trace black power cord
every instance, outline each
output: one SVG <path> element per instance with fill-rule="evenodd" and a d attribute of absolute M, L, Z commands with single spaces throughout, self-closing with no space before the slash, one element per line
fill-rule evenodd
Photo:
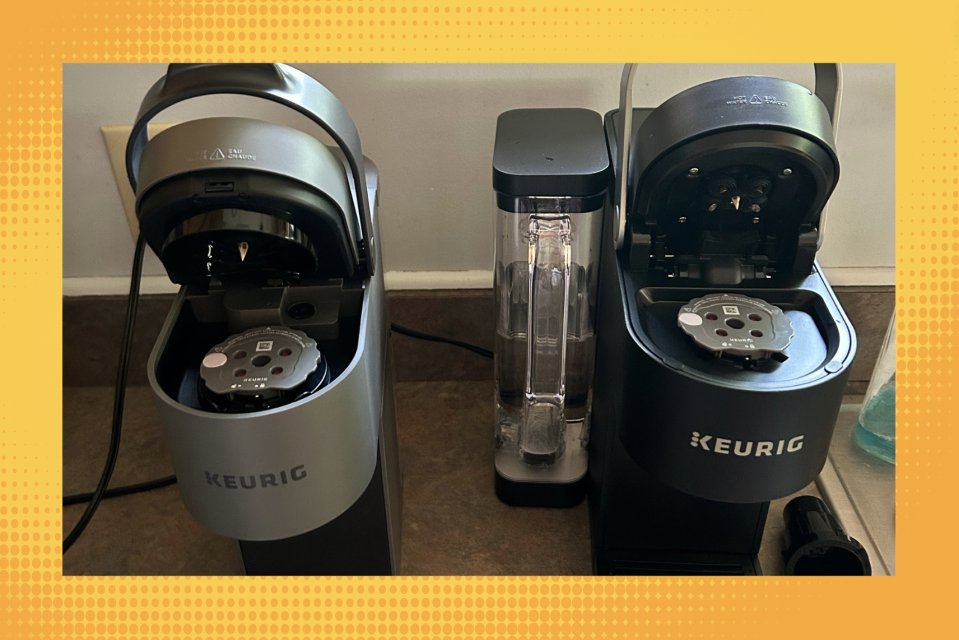
<path fill-rule="evenodd" d="M 92 493 L 87 507 L 79 520 L 64 540 L 63 545 L 63 554 L 70 549 L 89 524 L 105 494 L 115 467 L 119 451 L 125 395 L 136 316 L 139 298 L 140 280 L 145 249 L 145 240 L 140 236 L 137 241 L 134 257 L 123 339 L 121 346 L 114 400 L 113 418 L 108 456 L 96 490 Z"/>
<path fill-rule="evenodd" d="M 397 333 L 417 339 L 448 344 L 463 348 L 486 358 L 493 358 L 493 352 L 474 345 L 457 340 L 420 332 L 395 324 L 391 324 L 391 329 Z M 107 499 L 140 493 L 173 485 L 177 482 L 176 476 L 172 475 L 163 478 L 105 490 L 99 500 Z M 63 498 L 63 506 L 68 506 L 90 502 L 96 497 L 96 492 L 70 495 Z M 122 382 L 125 390 L 126 375 L 124 374 Z M 117 436 L 119 436 L 119 428 L 117 427 Z M 121 364 L 124 358 L 121 354 Z M 64 551 L 69 547 L 65 546 Z"/>
<path fill-rule="evenodd" d="M 176 484 L 177 480 L 175 474 L 158 479 L 109 489 L 103 493 L 102 499 L 109 499 L 149 491 L 156 489 L 162 488 Z M 94 496 L 93 492 L 70 495 L 63 498 L 63 506 L 70 506 L 90 502 Z"/>
<path fill-rule="evenodd" d="M 417 331 L 395 324 L 391 324 L 391 327 L 394 332 L 417 339 L 448 344 L 462 348 L 487 358 L 493 358 L 494 355 L 492 351 L 458 340 L 428 334 Z"/>

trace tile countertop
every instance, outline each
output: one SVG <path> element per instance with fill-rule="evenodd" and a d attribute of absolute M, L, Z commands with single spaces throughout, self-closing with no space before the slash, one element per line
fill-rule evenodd
<path fill-rule="evenodd" d="M 402 574 L 489 575 L 583 575 L 591 573 L 587 504 L 568 510 L 514 508 L 500 503 L 493 493 L 492 381 L 397 382 L 396 386 L 397 414 L 403 482 Z M 143 575 L 234 575 L 243 572 L 235 541 L 210 533 L 197 524 L 183 506 L 176 485 L 142 494 L 104 501 L 79 542 L 64 556 L 64 575 L 100 574 Z M 91 491 L 96 485 L 107 450 L 113 391 L 112 387 L 64 387 L 64 493 Z M 117 486 L 165 476 L 173 473 L 149 388 L 138 386 L 129 388 L 121 449 L 112 485 Z M 772 502 L 759 559 L 767 576 L 782 573 L 782 509 L 792 496 Z M 64 508 L 64 534 L 72 528 L 85 507 L 80 505 Z M 815 484 L 800 493 L 820 495 Z"/>

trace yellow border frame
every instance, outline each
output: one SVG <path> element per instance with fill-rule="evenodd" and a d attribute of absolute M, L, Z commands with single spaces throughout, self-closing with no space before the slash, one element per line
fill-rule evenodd
<path fill-rule="evenodd" d="M 447 4 L 401 0 L 225 1 L 192 3 L 80 2 L 36 1 L 5 6 L 0 34 L 0 323 L 10 353 L 33 339 L 39 360 L 60 362 L 61 306 L 61 64 L 65 62 L 272 61 L 303 62 L 540 62 L 847 61 L 897 63 L 897 272 L 899 397 L 898 576 L 890 579 L 424 578 L 98 578 L 64 577 L 60 574 L 61 404 L 56 400 L 57 376 L 42 385 L 5 365 L 0 373 L 0 637 L 183 638 L 656 637 L 896 637 L 927 628 L 921 635 L 948 636 L 952 623 L 953 533 L 956 480 L 954 359 L 958 348 L 951 331 L 959 325 L 959 173 L 957 121 L 957 7 L 950 3 L 895 5 L 825 2 L 682 3 L 569 2 L 507 5 L 500 2 Z"/>

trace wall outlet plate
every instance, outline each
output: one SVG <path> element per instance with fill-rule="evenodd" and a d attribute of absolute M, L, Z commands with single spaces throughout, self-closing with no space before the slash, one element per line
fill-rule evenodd
<path fill-rule="evenodd" d="M 119 192 L 130 231 L 135 241 L 139 234 L 139 227 L 135 211 L 135 196 L 127 178 L 125 160 L 126 147 L 133 125 L 110 125 L 102 126 L 101 130 Z M 148 136 L 151 138 L 161 131 L 178 123 L 150 123 L 148 127 Z"/>

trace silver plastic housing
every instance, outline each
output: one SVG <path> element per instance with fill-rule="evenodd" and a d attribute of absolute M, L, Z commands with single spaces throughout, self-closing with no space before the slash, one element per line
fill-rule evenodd
<path fill-rule="evenodd" d="M 251 541 L 282 539 L 302 534 L 325 525 L 345 512 L 364 493 L 374 475 L 381 432 L 393 433 L 392 391 L 387 369 L 388 330 L 382 270 L 365 280 L 357 347 L 349 366 L 326 387 L 302 400 L 272 410 L 243 414 L 220 414 L 201 411 L 184 405 L 168 395 L 158 382 L 158 362 L 169 348 L 177 319 L 186 309 L 186 287 L 181 289 L 148 362 L 149 382 L 156 396 L 164 434 L 185 506 L 201 525 L 220 535 Z M 390 524 L 398 536 L 398 469 L 384 468 Z M 376 226 L 376 168 L 366 158 L 366 178 Z M 263 487 L 263 476 L 272 477 L 273 483 Z M 255 487 L 246 487 L 249 479 L 255 477 Z"/>
<path fill-rule="evenodd" d="M 237 117 L 212 117 L 184 122 L 158 133 L 142 151 L 137 196 L 138 203 L 153 186 L 172 177 L 206 169 L 244 169 L 255 170 L 291 178 L 308 185 L 327 195 L 337 206 L 349 236 L 349 245 L 355 249 L 359 230 L 349 183 L 340 158 L 329 148 L 311 135 L 289 127 L 261 120 Z"/>

